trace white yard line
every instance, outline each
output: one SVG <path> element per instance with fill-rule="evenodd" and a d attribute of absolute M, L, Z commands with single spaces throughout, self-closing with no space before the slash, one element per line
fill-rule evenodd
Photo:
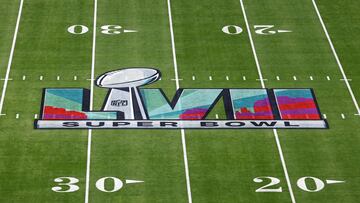
<path fill-rule="evenodd" d="M 326 36 L 332 51 L 337 63 L 340 70 L 345 83 L 350 94 L 353 102 L 357 111 L 357 114 L 360 115 L 360 109 L 357 101 L 355 97 L 352 89 L 346 75 L 344 70 L 337 53 L 331 39 L 326 27 L 324 23 L 318 8 L 316 3 L 315 0 L 312 0 L 313 5 L 315 9 L 320 22 L 322 26 L 324 32 Z"/>
<path fill-rule="evenodd" d="M 262 88 L 264 88 L 266 87 L 264 82 L 260 64 L 258 59 L 257 54 L 253 40 L 251 32 L 246 13 L 245 8 L 243 2 L 243 0 L 240 0 L 241 7 L 244 18 L 246 25 L 247 30 L 254 57 L 259 75 Z M 273 129 L 273 131 L 278 150 L 283 169 L 286 180 L 288 187 L 292 203 L 296 203 L 296 202 L 292 188 L 285 161 L 279 138 L 278 139 L 278 134 L 276 129 Z"/>
<path fill-rule="evenodd" d="M 21 0 L 20 3 L 17 19 L 15 30 L 13 37 L 13 40 L 9 58 L 7 68 L 6 74 L 3 86 L 2 93 L 0 101 L 0 115 L 2 115 L 2 113 L 4 102 L 7 86 L 10 73 L 10 69 L 11 69 L 14 52 L 16 44 L 17 36 L 22 13 L 23 4 L 23 0 Z"/>
<path fill-rule="evenodd" d="M 97 0 L 94 0 L 93 28 L 93 32 L 92 53 L 91 71 L 90 90 L 90 111 L 94 110 L 93 109 L 93 100 L 94 84 L 95 64 L 96 42 L 97 22 Z M 90 171 L 91 153 L 92 135 L 92 131 L 90 128 L 88 131 L 87 156 L 86 173 L 86 178 L 85 199 L 85 203 L 89 203 L 89 193 L 90 175 Z"/>
<path fill-rule="evenodd" d="M 171 38 L 172 52 L 173 58 L 173 62 L 176 81 L 176 89 L 178 89 L 180 88 L 179 83 L 178 71 L 176 53 L 175 42 L 174 38 L 173 25 L 171 9 L 171 4 L 170 0 L 167 0 L 168 10 L 169 21 Z M 188 203 L 192 203 L 192 196 L 191 192 L 190 179 L 188 163 L 187 154 L 186 141 L 185 130 L 183 129 L 181 129 L 181 136 L 183 151 L 183 155 L 185 170 L 186 182 L 188 198 Z"/>

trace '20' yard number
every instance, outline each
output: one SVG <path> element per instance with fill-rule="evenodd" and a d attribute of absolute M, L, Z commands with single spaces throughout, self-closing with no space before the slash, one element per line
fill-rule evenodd
<path fill-rule="evenodd" d="M 325 183 L 320 179 L 315 177 L 307 176 L 308 177 L 303 177 L 298 179 L 297 182 L 297 186 L 301 189 L 307 192 L 318 192 L 324 189 L 325 185 Z M 252 180 L 257 183 L 262 183 L 266 181 L 264 180 L 270 180 L 270 183 L 267 184 L 255 190 L 257 192 L 282 192 L 282 187 L 278 187 L 274 188 L 273 186 L 275 186 L 279 184 L 280 183 L 280 179 L 273 177 L 263 176 L 265 177 L 257 177 Z M 311 188 L 308 186 L 307 181 L 312 181 L 313 183 Z"/>
<path fill-rule="evenodd" d="M 279 33 L 291 32 L 293 31 L 287 30 L 277 30 L 274 25 L 254 25 L 255 33 L 259 35 L 273 35 Z M 236 25 L 227 25 L 222 28 L 222 32 L 224 32 L 225 34 L 234 35 L 242 34 L 243 30 L 240 26 Z"/>

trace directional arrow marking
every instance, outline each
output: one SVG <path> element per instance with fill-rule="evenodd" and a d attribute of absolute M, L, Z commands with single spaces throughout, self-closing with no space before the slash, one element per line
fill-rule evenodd
<path fill-rule="evenodd" d="M 289 33 L 293 31 L 289 30 L 279 30 L 276 32 L 281 33 Z"/>
<path fill-rule="evenodd" d="M 333 180 L 326 180 L 326 183 L 329 184 L 334 184 L 345 183 L 345 181 Z"/>
<path fill-rule="evenodd" d="M 122 32 L 126 33 L 130 33 L 139 32 L 136 30 L 125 30 Z"/>
<path fill-rule="evenodd" d="M 125 183 L 128 184 L 142 183 L 145 181 L 137 180 L 126 180 Z"/>

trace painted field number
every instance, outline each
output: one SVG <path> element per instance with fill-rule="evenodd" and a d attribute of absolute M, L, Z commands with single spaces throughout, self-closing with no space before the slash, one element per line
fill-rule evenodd
<path fill-rule="evenodd" d="M 227 34 L 234 35 L 239 34 L 243 32 L 243 29 L 240 27 L 236 25 L 226 25 L 228 26 L 224 26 L 222 29 L 223 32 Z"/>
<path fill-rule="evenodd" d="M 102 25 L 100 28 L 102 34 L 111 35 L 116 35 L 124 33 L 128 33 L 137 32 L 137 30 L 128 30 L 119 25 Z M 69 27 L 68 27 L 67 31 L 72 34 L 76 35 L 80 35 L 85 34 L 89 31 L 89 28 L 87 26 L 83 25 L 73 25 Z"/>
<path fill-rule="evenodd" d="M 261 35 L 272 35 L 280 33 L 287 33 L 292 32 L 291 30 L 287 30 L 277 29 L 276 30 L 275 25 L 254 25 L 254 29 L 256 34 Z M 243 30 L 240 26 L 236 25 L 227 25 L 222 28 L 222 32 L 226 34 L 233 35 L 237 35 L 242 33 L 243 31 Z"/>
<path fill-rule="evenodd" d="M 327 185 L 334 184 L 343 183 L 346 181 L 332 180 L 328 180 L 324 181 L 318 178 L 309 176 L 305 176 L 307 177 L 302 177 L 297 180 L 297 187 L 306 192 L 318 192 L 322 191 L 325 187 L 327 183 Z M 281 182 L 279 178 L 267 176 L 263 176 L 261 177 L 257 177 L 252 180 L 256 183 L 264 183 L 266 184 L 262 186 L 255 190 L 255 192 L 282 192 L 282 187 L 281 187 L 277 185 Z"/>
<path fill-rule="evenodd" d="M 80 188 L 77 184 L 79 183 L 79 179 L 74 177 L 59 177 L 54 179 L 54 183 L 56 183 L 56 186 L 52 187 L 51 190 L 58 193 L 69 193 L 78 191 Z M 123 188 L 124 184 L 124 182 L 123 181 L 116 177 L 102 177 L 96 181 L 95 185 L 98 190 L 107 193 L 111 193 L 116 192 Z M 125 184 L 129 184 L 142 183 L 145 181 L 135 180 L 125 180 Z"/>

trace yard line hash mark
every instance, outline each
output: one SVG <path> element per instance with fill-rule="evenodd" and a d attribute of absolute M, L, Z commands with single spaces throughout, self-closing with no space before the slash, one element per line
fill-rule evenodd
<path fill-rule="evenodd" d="M 14 33 L 13 38 L 10 54 L 7 66 L 6 74 L 3 86 L 2 93 L 0 101 L 0 114 L 2 114 L 3 107 L 4 103 L 5 96 L 8 83 L 9 75 L 10 75 L 10 71 L 12 64 L 14 53 L 15 48 L 17 39 L 18 32 L 21 18 L 23 6 L 23 1 L 25 0 L 21 0 L 20 3 L 17 19 Z"/>
<path fill-rule="evenodd" d="M 245 9 L 243 2 L 243 0 L 240 0 L 241 7 L 243 15 L 247 30 L 249 39 L 251 46 L 256 65 L 258 71 L 258 75 L 259 75 L 262 88 L 265 88 L 265 84 L 264 82 L 260 64 L 258 58 L 256 51 L 256 50 L 252 36 L 250 27 L 248 21 Z M 278 150 L 284 173 L 288 187 L 292 203 L 296 203 L 295 196 L 294 196 L 291 184 L 286 165 L 281 146 L 277 131 L 276 129 L 273 129 L 273 131 Z"/>
<path fill-rule="evenodd" d="M 176 54 L 175 41 L 174 37 L 173 26 L 171 8 L 171 0 L 167 0 L 168 12 L 169 23 L 170 27 L 171 42 L 173 61 L 175 78 L 177 79 L 176 82 L 176 90 L 180 88 L 178 77 L 179 79 L 178 72 L 177 61 Z M 187 154 L 186 141 L 185 130 L 181 128 L 181 138 L 183 150 L 183 155 L 185 171 L 188 199 L 188 203 L 192 203 L 192 195 L 191 190 L 190 179 L 188 163 Z"/>
<path fill-rule="evenodd" d="M 331 39 L 324 22 L 322 18 L 319 10 L 315 0 L 312 0 L 312 2 L 318 17 L 321 24 L 324 32 L 327 38 L 327 39 L 332 51 L 338 65 L 340 71 L 342 75 L 348 90 L 351 96 L 353 102 L 358 113 L 359 114 L 360 114 L 360 110 L 359 106 L 352 89 L 346 75 L 344 70 L 337 53 Z"/>

